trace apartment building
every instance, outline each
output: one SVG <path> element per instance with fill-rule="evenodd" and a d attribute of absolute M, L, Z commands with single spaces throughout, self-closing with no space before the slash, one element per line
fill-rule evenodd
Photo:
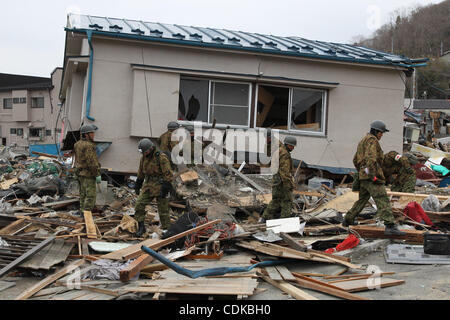
<path fill-rule="evenodd" d="M 2 146 L 10 146 L 15 145 L 21 147 L 28 147 L 32 150 L 39 151 L 46 151 L 52 153 L 56 149 L 55 144 L 58 140 L 60 128 L 56 128 L 55 126 L 60 106 L 60 101 L 58 97 L 62 73 L 62 68 L 56 68 L 51 74 L 50 78 L 8 74 L 0 74 L 0 141 Z"/>

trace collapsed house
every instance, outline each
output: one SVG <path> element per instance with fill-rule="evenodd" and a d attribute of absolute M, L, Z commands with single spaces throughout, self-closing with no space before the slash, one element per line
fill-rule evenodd
<path fill-rule="evenodd" d="M 412 74 L 414 68 L 424 65 L 425 59 L 411 59 L 357 46 L 308 40 L 295 36 L 283 37 L 225 30 L 70 14 L 67 21 L 63 76 L 61 90 L 64 112 L 64 132 L 66 139 L 84 123 L 94 123 L 100 128 L 95 138 L 113 144 L 99 157 L 102 165 L 117 172 L 135 172 L 138 164 L 135 147 L 141 137 L 158 137 L 166 130 L 167 122 L 177 120 L 184 125 L 201 122 L 204 128 L 212 127 L 214 122 L 216 128 L 266 128 L 279 129 L 281 136 L 291 135 L 297 137 L 299 147 L 294 150 L 292 157 L 317 166 L 350 169 L 355 146 L 375 119 L 384 120 L 391 132 L 381 142 L 384 150 L 402 151 L 402 135 L 404 79 Z"/>

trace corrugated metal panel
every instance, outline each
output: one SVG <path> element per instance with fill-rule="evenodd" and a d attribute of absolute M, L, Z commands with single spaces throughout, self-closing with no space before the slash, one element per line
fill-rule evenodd
<path fill-rule="evenodd" d="M 394 55 L 359 46 L 308 40 L 298 37 L 285 37 L 219 29 L 177 25 L 93 16 L 69 14 L 68 19 L 67 30 L 82 32 L 88 30 L 92 30 L 94 34 L 100 34 L 151 41 L 156 41 L 197 46 L 241 50 L 282 55 L 299 56 L 304 57 L 360 63 L 387 65 L 403 67 L 412 67 L 421 66 L 427 59 L 412 60 L 406 57 Z"/>

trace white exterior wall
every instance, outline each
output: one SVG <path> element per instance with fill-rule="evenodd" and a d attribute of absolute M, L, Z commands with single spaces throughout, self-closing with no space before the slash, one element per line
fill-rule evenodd
<path fill-rule="evenodd" d="M 327 112 L 326 137 L 296 135 L 299 144 L 293 153 L 293 157 L 315 165 L 353 168 L 352 159 L 359 141 L 369 130 L 369 124 L 374 120 L 383 120 L 390 130 L 381 140 L 382 149 L 386 152 L 393 150 L 402 152 L 404 85 L 398 71 L 392 69 L 343 64 L 247 54 L 139 43 L 124 41 L 98 39 L 94 38 L 94 66 L 93 73 L 91 115 L 99 129 L 96 134 L 96 140 L 113 142 L 112 146 L 102 154 L 100 161 L 104 167 L 123 172 L 136 172 L 139 158 L 137 151 L 138 137 L 149 132 L 147 107 L 151 109 L 152 136 L 156 137 L 165 131 L 166 122 L 176 120 L 178 104 L 179 74 L 162 72 L 146 71 L 149 107 L 143 93 L 145 86 L 142 82 L 144 72 L 133 70 L 130 64 L 139 64 L 164 67 L 255 75 L 262 71 L 264 76 L 289 78 L 327 82 L 339 82 L 338 87 L 329 90 Z M 73 89 L 69 99 L 74 99 Z M 217 78 L 211 74 L 211 79 Z"/>

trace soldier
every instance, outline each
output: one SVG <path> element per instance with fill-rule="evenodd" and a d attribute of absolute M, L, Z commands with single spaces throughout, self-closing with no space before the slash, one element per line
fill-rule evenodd
<path fill-rule="evenodd" d="M 96 190 L 96 184 L 101 183 L 100 165 L 97 156 L 95 143 L 93 143 L 95 132 L 98 128 L 92 124 L 84 125 L 80 128 L 81 139 L 74 144 L 75 159 L 75 170 L 79 183 L 80 211 L 92 211 L 95 206 L 97 193 Z"/>
<path fill-rule="evenodd" d="M 167 131 L 159 137 L 158 142 L 161 151 L 162 151 L 169 154 L 169 156 L 173 148 L 177 145 L 178 141 L 172 141 L 171 138 L 172 132 L 176 130 L 181 126 L 176 122 L 173 121 L 168 123 L 167 127 L 168 131 Z"/>
<path fill-rule="evenodd" d="M 275 214 L 281 211 L 281 218 L 286 218 L 290 217 L 292 208 L 293 198 L 294 181 L 292 176 L 293 166 L 292 160 L 290 154 L 297 144 L 296 137 L 289 136 L 285 138 L 284 144 L 280 143 L 278 152 L 279 160 L 279 165 L 278 172 L 273 177 L 272 201 L 271 201 L 265 210 L 259 222 L 262 223 L 266 220 L 274 218 Z M 275 153 L 272 157 L 272 161 L 276 155 Z"/>
<path fill-rule="evenodd" d="M 395 225 L 395 221 L 387 194 L 384 186 L 385 180 L 384 174 L 382 168 L 384 156 L 379 141 L 385 132 L 390 132 L 382 121 L 376 120 L 371 125 L 370 132 L 359 142 L 353 161 L 359 175 L 359 200 L 355 202 L 353 206 L 346 214 L 342 225 L 346 227 L 350 225 L 356 225 L 355 218 L 363 209 L 371 197 L 374 199 L 378 210 L 378 214 L 384 222 L 385 226 L 385 234 L 390 235 L 405 235 L 405 233 L 399 230 Z"/>
<path fill-rule="evenodd" d="M 158 212 L 162 228 L 166 230 L 170 227 L 169 202 L 167 197 L 172 188 L 171 182 L 173 178 L 173 174 L 170 162 L 167 156 L 162 152 L 157 151 L 153 142 L 149 139 L 145 138 L 140 141 L 138 146 L 139 150 L 142 154 L 140 161 L 135 190 L 137 195 L 139 195 L 135 207 L 135 217 L 139 227 L 135 237 L 140 237 L 146 232 L 144 223 L 145 219 L 145 208 L 155 197 L 157 200 Z"/>
<path fill-rule="evenodd" d="M 386 179 L 386 184 L 392 183 L 391 190 L 397 192 L 415 193 L 416 177 L 415 170 L 411 167 L 410 160 L 405 156 L 403 156 L 393 150 L 384 156 L 383 165 L 383 172 Z M 393 175 L 396 175 L 396 178 L 394 179 Z"/>

